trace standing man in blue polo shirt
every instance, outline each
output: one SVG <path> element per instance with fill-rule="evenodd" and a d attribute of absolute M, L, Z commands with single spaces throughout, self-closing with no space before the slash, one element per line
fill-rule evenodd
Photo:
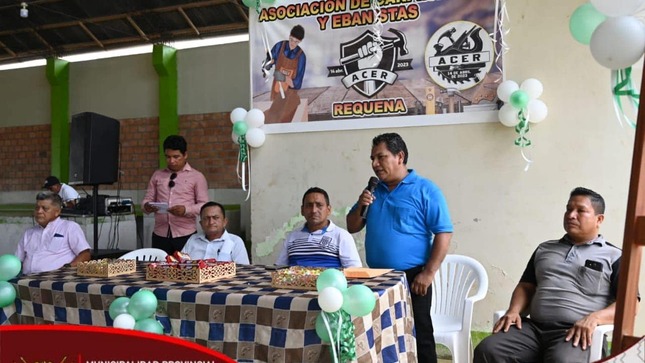
<path fill-rule="evenodd" d="M 436 350 L 430 311 L 433 279 L 447 253 L 453 229 L 446 201 L 439 187 L 429 180 L 420 176 L 412 169 L 407 169 L 408 151 L 404 141 L 397 133 L 386 133 L 373 138 L 371 157 L 373 171 L 380 180 L 372 192 L 365 189 L 346 218 L 348 231 L 354 234 L 366 226 L 366 260 L 369 267 L 376 268 L 390 268 L 405 271 L 410 287 L 417 339 L 417 356 L 420 363 L 437 362 Z"/>

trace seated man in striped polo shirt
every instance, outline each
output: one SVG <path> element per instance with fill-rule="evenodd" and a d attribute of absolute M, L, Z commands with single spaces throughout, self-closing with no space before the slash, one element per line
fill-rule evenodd
<path fill-rule="evenodd" d="M 328 194 L 324 189 L 313 187 L 306 191 L 302 199 L 301 214 L 305 217 L 306 221 L 302 227 L 298 227 L 287 236 L 282 250 L 275 265 L 306 266 L 336 268 L 357 267 L 362 267 L 362 263 L 358 254 L 354 239 L 348 231 L 337 226 L 328 218 L 331 213 L 331 207 Z"/>

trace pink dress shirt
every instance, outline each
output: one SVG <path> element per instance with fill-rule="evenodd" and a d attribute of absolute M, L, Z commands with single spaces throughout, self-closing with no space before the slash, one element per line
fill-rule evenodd
<path fill-rule="evenodd" d="M 186 212 L 184 216 L 176 216 L 169 213 L 155 213 L 155 222 L 154 233 L 159 236 L 167 237 L 169 225 L 173 238 L 185 236 L 196 232 L 196 218 L 199 214 L 201 206 L 208 201 L 208 191 L 207 182 L 203 174 L 186 163 L 183 169 L 177 172 L 177 176 L 174 180 L 175 184 L 172 188 L 169 187 L 170 177 L 173 172 L 167 168 L 158 170 L 154 172 L 149 182 L 146 194 L 142 202 L 142 207 L 149 202 L 167 202 L 170 207 L 177 205 L 182 205 L 186 207 Z"/>
<path fill-rule="evenodd" d="M 15 255 L 22 261 L 22 273 L 27 274 L 36 273 L 55 270 L 61 268 L 65 264 L 70 263 L 77 255 L 86 250 L 91 249 L 81 228 L 76 222 L 65 220 L 59 218 L 49 222 L 45 228 L 37 225 L 26 230 L 21 240 L 18 245 Z"/>

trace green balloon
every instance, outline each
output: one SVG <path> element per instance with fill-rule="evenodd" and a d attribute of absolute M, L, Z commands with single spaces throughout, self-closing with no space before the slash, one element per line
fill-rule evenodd
<path fill-rule="evenodd" d="M 322 316 L 323 312 L 322 312 L 317 316 L 315 324 L 315 330 L 317 334 L 321 341 L 329 343 L 331 340 Z M 333 317 L 327 314 L 327 319 L 329 323 L 332 334 L 333 335 L 337 333 L 338 325 L 338 318 L 336 313 Z"/>
<path fill-rule="evenodd" d="M 509 100 L 510 104 L 515 108 L 520 109 L 522 109 L 526 107 L 529 101 L 529 97 L 527 93 L 525 91 L 521 90 L 517 90 L 512 93 Z"/>
<path fill-rule="evenodd" d="M 336 269 L 330 268 L 322 272 L 319 276 L 316 281 L 317 291 L 320 292 L 327 287 L 336 287 L 342 292 L 347 289 L 347 281 L 345 275 L 340 271 Z"/>
<path fill-rule="evenodd" d="M 128 312 L 127 308 L 130 302 L 130 298 L 126 297 L 118 297 L 110 304 L 109 309 L 109 316 L 114 320 L 117 316 L 121 314 L 128 313 Z"/>
<path fill-rule="evenodd" d="M 249 8 L 255 8 L 257 4 L 257 0 L 242 0 L 243 4 Z"/>
<path fill-rule="evenodd" d="M 238 121 L 234 123 L 233 127 L 233 131 L 236 135 L 241 136 L 245 135 L 248 129 L 246 122 L 242 121 Z"/>
<path fill-rule="evenodd" d="M 15 302 L 16 296 L 16 291 L 14 287 L 11 283 L 4 281 L 0 281 L 0 309 L 10 305 Z"/>
<path fill-rule="evenodd" d="M 9 254 L 4 255 L 0 256 L 0 281 L 6 281 L 11 279 L 15 277 L 20 273 L 21 269 L 21 262 L 16 256 Z"/>
<path fill-rule="evenodd" d="M 370 288 L 364 285 L 351 285 L 343 294 L 343 302 L 342 309 L 349 314 L 353 316 L 364 316 L 370 313 L 374 308 L 376 304 L 376 298 Z"/>
<path fill-rule="evenodd" d="M 150 333 L 163 334 L 163 327 L 160 322 L 153 318 L 146 318 L 135 323 L 134 330 L 142 331 Z"/>
<path fill-rule="evenodd" d="M 148 318 L 155 313 L 157 308 L 158 302 L 156 297 L 152 291 L 148 290 L 140 290 L 133 294 L 127 307 L 127 312 L 134 317 L 136 321 L 142 320 Z"/>
<path fill-rule="evenodd" d="M 589 45 L 594 30 L 603 22 L 608 18 L 605 15 L 601 13 L 589 2 L 588 2 L 578 7 L 572 14 L 570 18 L 569 29 L 574 39 L 580 43 L 585 45 Z"/>

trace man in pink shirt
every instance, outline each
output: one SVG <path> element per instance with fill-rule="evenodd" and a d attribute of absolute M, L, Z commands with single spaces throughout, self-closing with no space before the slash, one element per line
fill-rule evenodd
<path fill-rule="evenodd" d="M 146 214 L 155 213 L 155 225 L 152 237 L 152 247 L 161 249 L 171 254 L 177 251 L 181 251 L 189 237 L 196 232 L 196 218 L 199 214 L 201 206 L 208 201 L 208 191 L 207 182 L 203 174 L 190 166 L 187 162 L 187 141 L 180 135 L 171 135 L 166 138 L 163 144 L 167 167 L 154 172 L 149 182 L 146 194 L 142 202 L 142 207 Z"/>
<path fill-rule="evenodd" d="M 42 192 L 37 194 L 37 203 L 34 212 L 34 217 L 37 225 L 26 230 L 18 245 L 15 255 L 22 261 L 22 273 L 29 274 L 55 270 L 67 265 L 76 266 L 78 262 L 89 261 L 91 257 L 90 247 L 81 228 L 76 222 L 64 220 L 59 217 L 63 206 L 63 201 L 59 195 L 51 192 Z"/>

